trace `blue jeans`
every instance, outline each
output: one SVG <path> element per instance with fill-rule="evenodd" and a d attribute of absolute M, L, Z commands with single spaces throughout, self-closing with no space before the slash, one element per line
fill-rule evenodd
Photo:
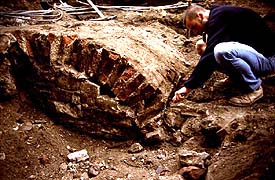
<path fill-rule="evenodd" d="M 247 45 L 236 42 L 224 42 L 216 45 L 214 49 L 214 54 L 216 61 L 220 66 L 223 72 L 233 79 L 237 79 L 247 85 L 248 90 L 255 90 L 261 86 L 262 81 L 259 77 L 267 75 L 275 71 L 275 55 L 271 57 L 266 57 L 261 54 L 251 47 Z"/>

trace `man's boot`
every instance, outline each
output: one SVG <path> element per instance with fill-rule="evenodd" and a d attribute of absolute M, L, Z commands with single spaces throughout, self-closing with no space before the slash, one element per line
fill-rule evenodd
<path fill-rule="evenodd" d="M 261 85 L 257 90 L 255 90 L 252 92 L 245 94 L 239 96 L 233 97 L 229 100 L 229 103 L 236 106 L 248 106 L 252 104 L 258 100 L 263 97 L 263 89 Z"/>

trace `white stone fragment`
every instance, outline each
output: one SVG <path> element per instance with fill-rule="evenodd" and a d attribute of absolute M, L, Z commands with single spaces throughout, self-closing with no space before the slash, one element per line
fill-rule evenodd
<path fill-rule="evenodd" d="M 85 149 L 71 153 L 67 155 L 69 161 L 76 161 L 78 162 L 87 160 L 89 157 L 88 153 L 86 149 Z"/>

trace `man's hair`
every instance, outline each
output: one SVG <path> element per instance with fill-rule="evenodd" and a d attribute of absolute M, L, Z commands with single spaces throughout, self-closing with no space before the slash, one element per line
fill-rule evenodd
<path fill-rule="evenodd" d="M 183 18 L 183 24 L 186 28 L 186 21 L 187 19 L 192 20 L 196 18 L 197 17 L 197 13 L 203 11 L 207 10 L 201 6 L 197 5 L 190 5 L 186 10 L 186 11 Z"/>

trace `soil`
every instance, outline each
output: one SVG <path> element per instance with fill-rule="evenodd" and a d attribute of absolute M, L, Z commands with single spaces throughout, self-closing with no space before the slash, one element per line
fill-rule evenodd
<path fill-rule="evenodd" d="M 243 169 L 243 175 L 238 179 L 273 179 L 272 171 L 274 171 L 275 151 L 274 135 L 275 107 L 275 79 L 272 75 L 264 79 L 265 96 L 260 102 L 248 108 L 232 108 L 227 106 L 224 95 L 228 91 L 213 91 L 212 84 L 214 80 L 221 78 L 222 74 L 215 74 L 207 83 L 204 88 L 198 89 L 186 99 L 195 105 L 202 106 L 214 107 L 210 113 L 217 114 L 221 113 L 217 107 L 222 106 L 223 115 L 229 119 L 248 114 L 241 122 L 243 130 L 234 131 L 224 139 L 223 147 L 207 147 L 202 145 L 205 141 L 204 137 L 193 137 L 191 141 L 180 145 L 176 145 L 165 142 L 160 144 L 147 144 L 137 140 L 117 141 L 93 137 L 65 126 L 54 121 L 43 110 L 36 107 L 31 100 L 30 95 L 23 90 L 18 92 L 13 98 L 2 100 L 0 106 L 0 179 L 9 180 L 37 179 L 41 180 L 56 179 L 88 179 L 87 170 L 90 179 L 148 179 L 158 179 L 181 178 L 175 176 L 180 168 L 177 152 L 184 147 L 191 150 L 208 152 L 213 158 L 207 163 L 226 168 L 219 170 L 213 170 L 211 174 L 216 174 L 213 179 L 234 179 L 234 172 L 230 169 L 237 164 L 239 168 L 250 168 L 250 171 Z M 232 4 L 251 8 L 263 15 L 274 13 L 274 1 L 266 1 L 228 0 L 226 1 L 209 1 L 210 4 Z M 192 68 L 199 57 L 194 50 L 194 45 L 199 36 L 190 38 L 191 43 L 183 47 L 183 52 L 186 58 L 193 62 Z M 89 161 L 74 163 L 68 161 L 67 155 L 71 153 L 85 148 L 89 156 Z M 144 149 L 136 153 L 130 153 L 129 149 L 135 143 L 141 143 Z M 154 16 L 152 11 L 152 17 L 140 13 L 140 19 L 133 23 L 141 24 Z M 117 17 L 127 22 L 127 18 L 132 19 L 131 15 L 118 12 Z M 255 152 L 259 152 L 258 162 L 247 164 L 250 159 L 255 159 Z M 171 27 L 181 33 L 185 33 L 178 25 Z M 20 5 L 24 7 L 26 3 L 20 4 L 19 2 L 13 6 L 19 9 Z M 172 21 L 166 21 L 167 26 L 171 26 Z M 35 8 L 30 5 L 29 9 Z M 205 178 L 211 179 L 209 175 Z M 224 113 L 227 109 L 229 113 Z"/>

